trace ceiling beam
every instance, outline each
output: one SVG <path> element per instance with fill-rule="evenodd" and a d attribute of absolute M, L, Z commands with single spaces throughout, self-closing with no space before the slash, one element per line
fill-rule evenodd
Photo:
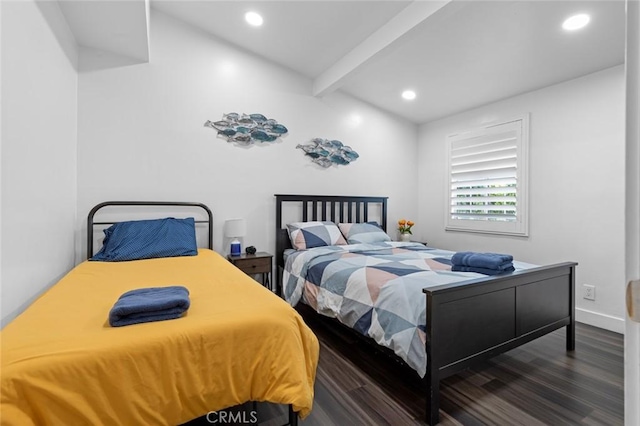
<path fill-rule="evenodd" d="M 313 83 L 313 96 L 323 96 L 339 88 L 347 79 L 351 75 L 367 62 L 373 58 L 412 29 L 427 19 L 453 0 L 433 1 L 416 0 L 410 4 L 386 24 L 380 28 L 315 79 Z"/>

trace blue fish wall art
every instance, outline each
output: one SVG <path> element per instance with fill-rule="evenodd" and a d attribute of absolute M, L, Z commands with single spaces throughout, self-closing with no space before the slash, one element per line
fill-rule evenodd
<path fill-rule="evenodd" d="M 274 119 L 267 119 L 263 114 L 240 114 L 233 112 L 224 115 L 222 120 L 214 122 L 207 120 L 204 125 L 217 131 L 219 136 L 223 137 L 229 142 L 235 142 L 243 145 L 247 145 L 259 142 L 274 142 L 278 138 L 288 133 L 288 129 L 284 125 L 280 124 Z"/>
<path fill-rule="evenodd" d="M 311 157 L 311 161 L 325 168 L 335 165 L 347 165 L 359 158 L 359 154 L 350 147 L 337 140 L 333 140 L 318 138 L 314 138 L 309 143 L 303 144 L 299 144 L 295 147 L 304 151 L 306 156 Z"/>

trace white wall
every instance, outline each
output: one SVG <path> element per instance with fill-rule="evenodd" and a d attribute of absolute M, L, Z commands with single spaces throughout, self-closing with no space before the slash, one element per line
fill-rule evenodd
<path fill-rule="evenodd" d="M 626 68 L 626 131 L 626 246 L 626 281 L 636 280 L 640 279 L 640 101 L 640 3 L 636 1 L 627 1 Z M 626 320 L 625 341 L 625 425 L 634 426 L 640 424 L 640 407 L 638 403 L 640 399 L 640 323 L 634 322 L 627 315 Z"/>
<path fill-rule="evenodd" d="M 2 58 L 2 155 L 1 186 L 2 230 L 1 235 L 2 325 L 14 317 L 40 293 L 64 275 L 74 264 L 74 234 L 76 230 L 76 206 L 77 54 L 74 40 L 56 2 L 2 2 L 1 26 Z"/>
<path fill-rule="evenodd" d="M 2 236 L 2 195 L 1 191 L 2 187 L 2 170 L 0 169 L 0 322 L 1 320 L 0 327 L 1 329 L 4 323 L 3 317 L 2 300 Z M 2 59 L 0 54 L 0 168 L 2 165 L 2 160 L 3 130 L 3 110 L 1 101 L 3 93 L 2 88 L 3 84 L 2 73 Z M 0 0 L 0 25 L 2 25 L 2 3 Z M 0 53 L 2 52 L 2 32 L 0 27 Z"/>
<path fill-rule="evenodd" d="M 214 235 L 216 250 L 224 252 L 222 228 L 225 219 L 246 217 L 248 232 L 245 242 L 265 251 L 274 251 L 275 193 L 294 193 L 390 196 L 389 222 L 403 216 L 413 217 L 417 214 L 416 185 L 417 174 L 416 153 L 417 126 L 382 112 L 345 95 L 335 94 L 319 99 L 311 95 L 311 80 L 242 51 L 152 9 L 150 25 L 151 43 L 151 63 L 110 68 L 104 54 L 86 49 L 81 51 L 79 83 L 78 153 L 79 213 L 82 219 L 94 204 L 108 199 L 171 200 L 201 201 L 210 206 L 215 214 Z M 235 146 L 216 136 L 216 131 L 202 126 L 206 120 L 217 121 L 228 112 L 261 113 L 286 125 L 290 133 L 277 143 L 246 147 Z M 296 146 L 314 137 L 335 138 L 351 146 L 361 157 L 350 165 L 323 169 L 310 162 Z"/>
<path fill-rule="evenodd" d="M 421 229 L 423 239 L 434 246 L 455 250 L 493 251 L 513 254 L 517 259 L 538 264 L 546 264 L 577 260 L 576 301 L 577 320 L 619 332 L 624 330 L 624 190 L 625 186 L 624 167 L 625 162 L 624 143 L 625 122 L 624 101 L 625 86 L 623 65 L 580 78 L 491 104 L 421 126 L 419 132 L 419 222 L 427 225 Z M 514 117 L 530 112 L 530 186 L 529 237 L 507 237 L 458 232 L 445 232 L 446 151 L 445 139 L 447 135 L 476 127 L 487 122 Z M 596 301 L 582 299 L 582 286 L 586 283 L 596 286 Z"/>

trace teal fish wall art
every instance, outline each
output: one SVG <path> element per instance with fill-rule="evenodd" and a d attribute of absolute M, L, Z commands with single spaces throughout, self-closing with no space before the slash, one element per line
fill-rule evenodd
<path fill-rule="evenodd" d="M 258 142 L 274 142 L 280 137 L 288 133 L 288 129 L 283 125 L 272 119 L 267 119 L 263 114 L 240 114 L 233 112 L 232 113 L 224 114 L 222 120 L 215 122 L 207 120 L 204 125 L 217 131 L 218 136 L 225 138 L 229 142 L 235 142 L 244 145 L 249 145 Z"/>
<path fill-rule="evenodd" d="M 299 144 L 295 147 L 304 151 L 306 156 L 310 157 L 312 162 L 316 163 L 322 167 L 327 168 L 333 165 L 347 165 L 359 158 L 359 154 L 350 147 L 337 140 L 332 140 L 319 138 L 315 138 L 305 144 Z"/>

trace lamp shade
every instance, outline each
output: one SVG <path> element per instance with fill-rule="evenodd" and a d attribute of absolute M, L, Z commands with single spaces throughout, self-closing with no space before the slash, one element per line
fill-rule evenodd
<path fill-rule="evenodd" d="M 225 236 L 229 238 L 241 237 L 245 236 L 246 232 L 246 223 L 244 219 L 233 219 L 225 221 Z"/>

